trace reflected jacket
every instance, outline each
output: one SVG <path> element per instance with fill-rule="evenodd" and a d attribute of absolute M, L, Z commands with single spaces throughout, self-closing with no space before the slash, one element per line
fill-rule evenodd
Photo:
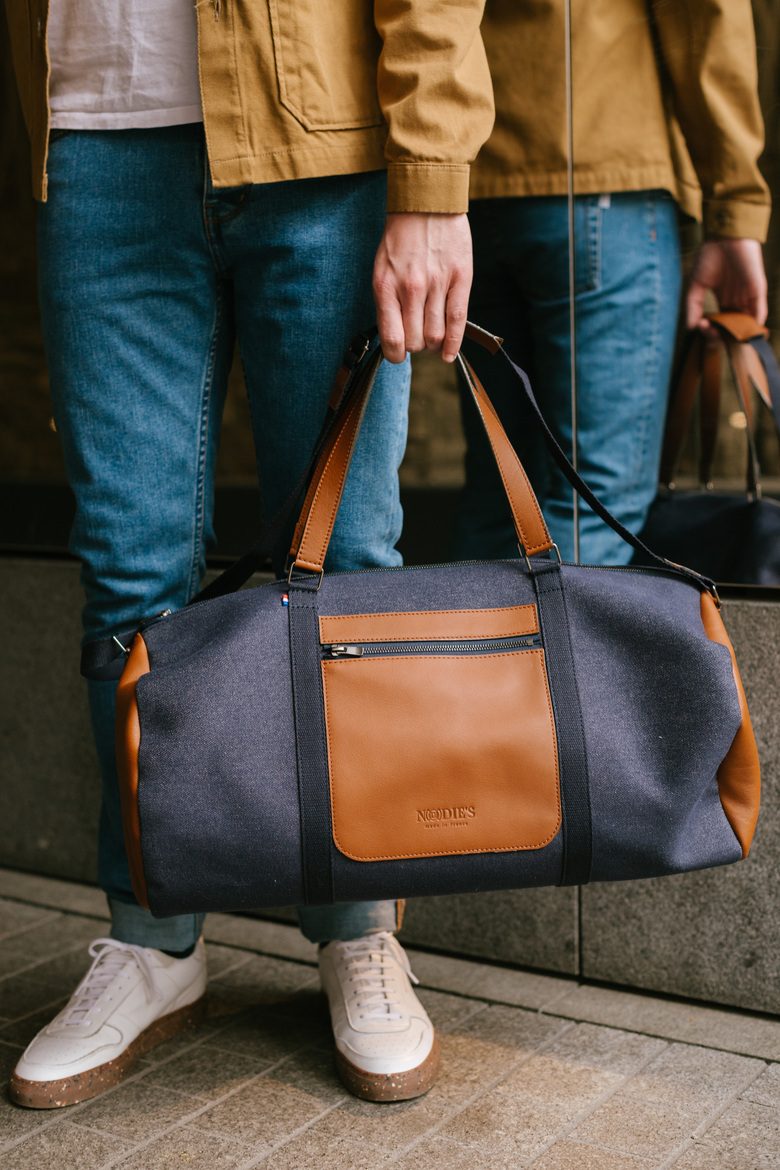
<path fill-rule="evenodd" d="M 387 169 L 389 211 L 462 212 L 467 209 L 470 162 L 491 131 L 493 112 L 490 79 L 479 27 L 485 0 L 260 0 L 214 0 L 197 4 L 198 52 L 206 140 L 212 179 L 217 187 Z M 23 110 L 32 145 L 33 195 L 45 201 L 48 122 L 47 0 L 6 0 L 14 65 Z"/>
<path fill-rule="evenodd" d="M 654 189 L 669 190 L 686 213 L 702 220 L 707 235 L 765 239 L 771 201 L 757 161 L 763 147 L 763 127 L 757 93 L 756 45 L 750 0 L 572 0 L 572 77 L 575 192 L 585 194 Z M 487 0 L 482 32 L 493 79 L 496 107 L 496 126 L 472 170 L 472 198 L 566 194 L 568 141 L 566 112 L 564 1 L 556 0 Z"/>

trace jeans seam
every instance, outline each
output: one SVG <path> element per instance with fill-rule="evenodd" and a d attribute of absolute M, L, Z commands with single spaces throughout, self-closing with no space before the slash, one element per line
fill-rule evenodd
<path fill-rule="evenodd" d="M 660 317 L 661 273 L 658 242 L 658 219 L 655 200 L 652 196 L 647 199 L 647 237 L 651 247 L 652 273 L 652 295 L 649 299 L 648 312 L 650 327 L 645 364 L 645 387 L 654 386 L 658 364 L 660 348 Z M 641 484 L 641 475 L 648 456 L 648 426 L 651 410 L 649 401 L 646 401 L 644 410 L 638 421 L 638 431 L 637 458 L 633 478 L 633 484 Z"/>
<path fill-rule="evenodd" d="M 201 574 L 201 561 L 204 546 L 205 486 L 208 451 L 209 427 L 211 400 L 216 359 L 223 317 L 223 291 L 217 284 L 214 319 L 211 339 L 201 393 L 201 408 L 199 426 L 194 518 L 193 522 L 191 567 L 188 585 L 187 601 L 194 594 L 200 582 Z"/>

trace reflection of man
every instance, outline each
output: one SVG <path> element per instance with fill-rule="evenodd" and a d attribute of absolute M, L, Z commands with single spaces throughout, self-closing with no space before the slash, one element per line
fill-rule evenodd
<path fill-rule="evenodd" d="M 573 6 L 574 212 L 579 465 L 584 478 L 616 516 L 632 531 L 640 531 L 654 495 L 681 285 L 678 209 L 702 219 L 705 239 L 694 264 L 685 307 L 688 326 L 700 323 L 705 292 L 712 289 L 723 307 L 740 308 L 766 319 L 766 288 L 759 241 L 765 238 L 769 213 L 768 193 L 756 165 L 763 134 L 756 93 L 755 45 L 749 0 L 704 0 L 683 4 L 634 0 L 593 0 Z M 475 247 L 475 276 L 470 315 L 505 337 L 512 352 L 530 368 L 546 414 L 565 445 L 571 446 L 571 396 L 564 37 L 564 0 L 522 6 L 511 0 L 487 0 L 483 32 L 494 82 L 497 125 L 473 168 L 471 221 Z M 466 402 L 467 482 L 459 534 L 461 556 L 515 555 L 514 533 L 490 455 L 473 412 Z M 530 472 L 555 539 L 566 559 L 574 553 L 572 495 L 568 484 L 551 464 L 500 365 L 488 376 L 502 416 Z M 621 564 L 632 552 L 585 507 L 580 522 L 583 561 Z"/>
<path fill-rule="evenodd" d="M 457 8 L 391 0 L 280 0 L 276 5 L 147 0 L 116 6 L 96 0 L 53 0 L 29 35 L 28 5 L 8 0 L 14 55 L 32 145 L 35 194 L 44 201 L 38 215 L 42 313 L 56 420 L 78 509 L 71 544 L 83 563 L 85 640 L 105 646 L 151 615 L 183 606 L 198 586 L 211 533 L 214 464 L 225 384 L 236 334 L 245 370 L 265 507 L 273 515 L 308 462 L 339 362 L 350 337 L 373 320 L 372 263 L 382 344 L 394 363 L 427 344 L 452 361 L 461 341 L 470 279 L 470 247 L 466 217 L 469 162 L 491 128 L 490 84 L 478 29 L 483 0 L 462 0 Z M 90 947 L 94 962 L 67 1005 L 31 1044 L 16 1067 L 11 1093 L 20 1104 L 48 1107 L 82 1101 L 121 1079 L 132 1056 L 180 1028 L 197 1014 L 206 984 L 201 915 L 154 920 L 133 897 L 121 833 L 113 748 L 115 670 L 110 663 L 90 672 L 90 702 L 104 785 L 100 838 L 100 879 L 113 911 L 111 935 Z M 426 1092 L 435 1074 L 436 1050 L 431 1023 L 411 988 L 407 959 L 393 935 L 400 913 L 395 901 L 303 909 L 300 925 L 319 944 L 342 1076 L 350 1090 L 370 1099 L 398 1099 Z M 408 365 L 385 366 L 371 402 L 329 554 L 331 569 L 396 564 L 400 519 L 396 474 L 405 440 Z"/>

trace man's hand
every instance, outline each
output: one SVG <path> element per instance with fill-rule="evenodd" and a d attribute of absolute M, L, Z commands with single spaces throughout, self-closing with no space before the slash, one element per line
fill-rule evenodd
<path fill-rule="evenodd" d="M 763 325 L 767 316 L 767 285 L 761 245 L 756 239 L 723 239 L 706 241 L 700 248 L 692 270 L 686 300 L 686 322 L 689 329 L 698 328 L 706 332 L 710 329 L 703 317 L 706 294 L 711 290 L 715 295 L 722 310 L 739 310 L 748 313 Z"/>
<path fill-rule="evenodd" d="M 466 214 L 393 213 L 388 215 L 385 230 L 375 259 L 373 285 L 381 344 L 386 359 L 396 363 L 403 361 L 407 351 L 416 352 L 426 349 L 441 353 L 444 361 L 453 362 L 462 343 L 472 278 L 472 249 L 470 229 Z"/>

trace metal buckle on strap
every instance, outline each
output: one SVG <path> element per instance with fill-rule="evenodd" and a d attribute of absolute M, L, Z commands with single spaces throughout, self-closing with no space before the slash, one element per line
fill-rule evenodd
<path fill-rule="evenodd" d="M 315 591 L 319 591 L 324 575 L 324 570 L 314 570 L 299 566 L 294 560 L 290 565 L 287 578 L 288 586 L 292 587 L 296 584 L 301 584 L 310 583 L 316 578 L 317 582 Z"/>
<path fill-rule="evenodd" d="M 552 555 L 549 559 L 557 562 L 558 567 L 562 565 L 562 558 L 557 544 L 553 543 L 549 551 Z M 533 573 L 534 568 L 531 560 L 523 547 L 518 543 L 518 549 L 521 555 L 524 559 L 529 572 Z"/>

